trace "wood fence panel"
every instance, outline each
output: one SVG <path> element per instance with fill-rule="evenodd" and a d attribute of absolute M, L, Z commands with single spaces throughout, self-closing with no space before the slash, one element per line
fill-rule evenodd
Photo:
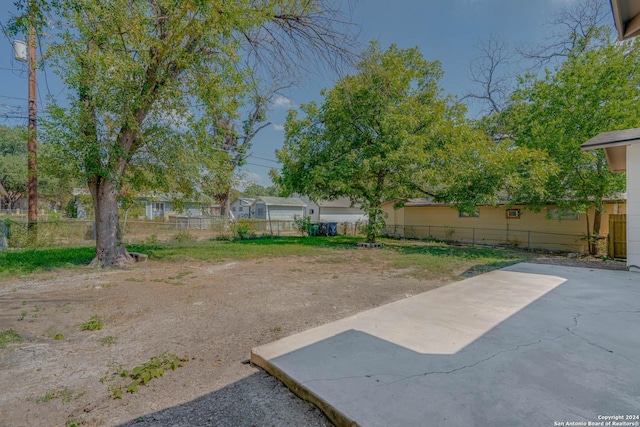
<path fill-rule="evenodd" d="M 627 255 L 626 234 L 626 214 L 613 214 L 609 216 L 609 258 L 622 258 L 626 259 Z"/>

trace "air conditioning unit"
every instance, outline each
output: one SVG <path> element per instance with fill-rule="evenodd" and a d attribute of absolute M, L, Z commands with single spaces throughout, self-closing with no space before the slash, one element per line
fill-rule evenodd
<path fill-rule="evenodd" d="M 519 219 L 520 217 L 520 209 L 508 209 L 506 212 L 506 217 L 512 219 Z"/>

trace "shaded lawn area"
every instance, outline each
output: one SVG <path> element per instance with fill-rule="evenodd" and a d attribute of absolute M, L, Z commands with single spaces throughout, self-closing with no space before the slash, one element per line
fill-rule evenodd
<path fill-rule="evenodd" d="M 484 272 L 529 259 L 532 255 L 521 251 L 494 248 L 448 245 L 443 243 L 382 239 L 383 249 L 365 249 L 356 247 L 361 238 L 349 236 L 330 237 L 284 237 L 234 241 L 179 242 L 155 244 L 127 245 L 128 250 L 148 254 L 150 260 L 177 262 L 192 260 L 216 262 L 297 256 L 304 257 L 313 257 L 319 262 L 348 262 L 349 257 L 356 256 L 371 262 L 383 262 L 393 268 L 408 270 L 408 275 L 420 279 L 433 278 L 434 274 L 440 276 L 455 276 L 454 272 L 465 268 L 472 272 Z M 23 276 L 32 273 L 87 265 L 94 257 L 95 247 L 80 247 L 76 248 L 54 248 L 21 250 L 0 252 L 0 277 Z"/>

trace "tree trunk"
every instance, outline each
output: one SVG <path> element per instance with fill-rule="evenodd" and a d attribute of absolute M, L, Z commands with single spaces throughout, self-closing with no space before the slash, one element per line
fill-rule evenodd
<path fill-rule="evenodd" d="M 96 250 L 96 254 L 90 266 L 99 266 L 103 267 L 120 266 L 131 264 L 134 262 L 133 258 L 129 255 L 118 234 L 118 204 L 117 191 L 113 187 L 112 182 L 107 178 L 94 176 L 89 183 L 89 189 L 93 199 L 95 214 Z"/>
<path fill-rule="evenodd" d="M 369 226 L 367 232 L 366 242 L 369 243 L 375 243 L 376 241 L 376 235 L 374 230 L 373 232 L 373 230 L 375 226 L 375 218 L 373 221 L 370 217 L 369 222 Z"/>
<path fill-rule="evenodd" d="M 225 193 L 220 193 L 214 196 L 220 205 L 220 215 L 224 217 L 230 217 L 230 202 L 231 188 L 228 188 Z"/>
<path fill-rule="evenodd" d="M 594 219 L 591 236 L 590 237 L 590 255 L 598 255 L 598 249 L 597 244 L 600 233 L 600 230 L 602 218 L 602 214 L 601 212 L 602 208 L 601 204 L 595 205 Z"/>
<path fill-rule="evenodd" d="M 373 208 L 374 209 L 367 209 L 368 222 L 368 226 L 366 228 L 366 243 L 376 243 L 377 227 L 377 223 L 379 219 L 378 217 L 379 213 L 377 209 Z"/>

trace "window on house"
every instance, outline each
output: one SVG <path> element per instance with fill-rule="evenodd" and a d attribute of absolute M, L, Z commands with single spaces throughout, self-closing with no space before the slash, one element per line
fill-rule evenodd
<path fill-rule="evenodd" d="M 479 217 L 479 211 L 475 210 L 477 211 L 471 213 L 460 211 L 458 211 L 459 215 L 460 218 L 471 217 Z"/>
<path fill-rule="evenodd" d="M 520 209 L 507 209 L 506 213 L 506 217 L 509 219 L 519 219 L 521 214 L 521 213 Z"/>
<path fill-rule="evenodd" d="M 256 215 L 261 216 L 265 215 L 264 214 L 264 208 L 257 208 Z"/>
<path fill-rule="evenodd" d="M 232 207 L 232 211 L 235 212 L 236 211 L 236 207 Z"/>
<path fill-rule="evenodd" d="M 164 209 L 164 203 L 162 202 L 155 202 L 154 205 L 154 210 L 159 211 L 165 210 Z"/>
<path fill-rule="evenodd" d="M 239 209 L 239 212 L 243 212 L 243 207 L 241 206 L 237 209 Z"/>
<path fill-rule="evenodd" d="M 310 214 L 314 214 L 314 209 L 310 209 L 309 212 Z"/>
<path fill-rule="evenodd" d="M 576 212 L 568 209 L 553 208 L 548 209 L 547 217 L 548 219 L 567 220 L 578 220 L 580 215 Z"/>

